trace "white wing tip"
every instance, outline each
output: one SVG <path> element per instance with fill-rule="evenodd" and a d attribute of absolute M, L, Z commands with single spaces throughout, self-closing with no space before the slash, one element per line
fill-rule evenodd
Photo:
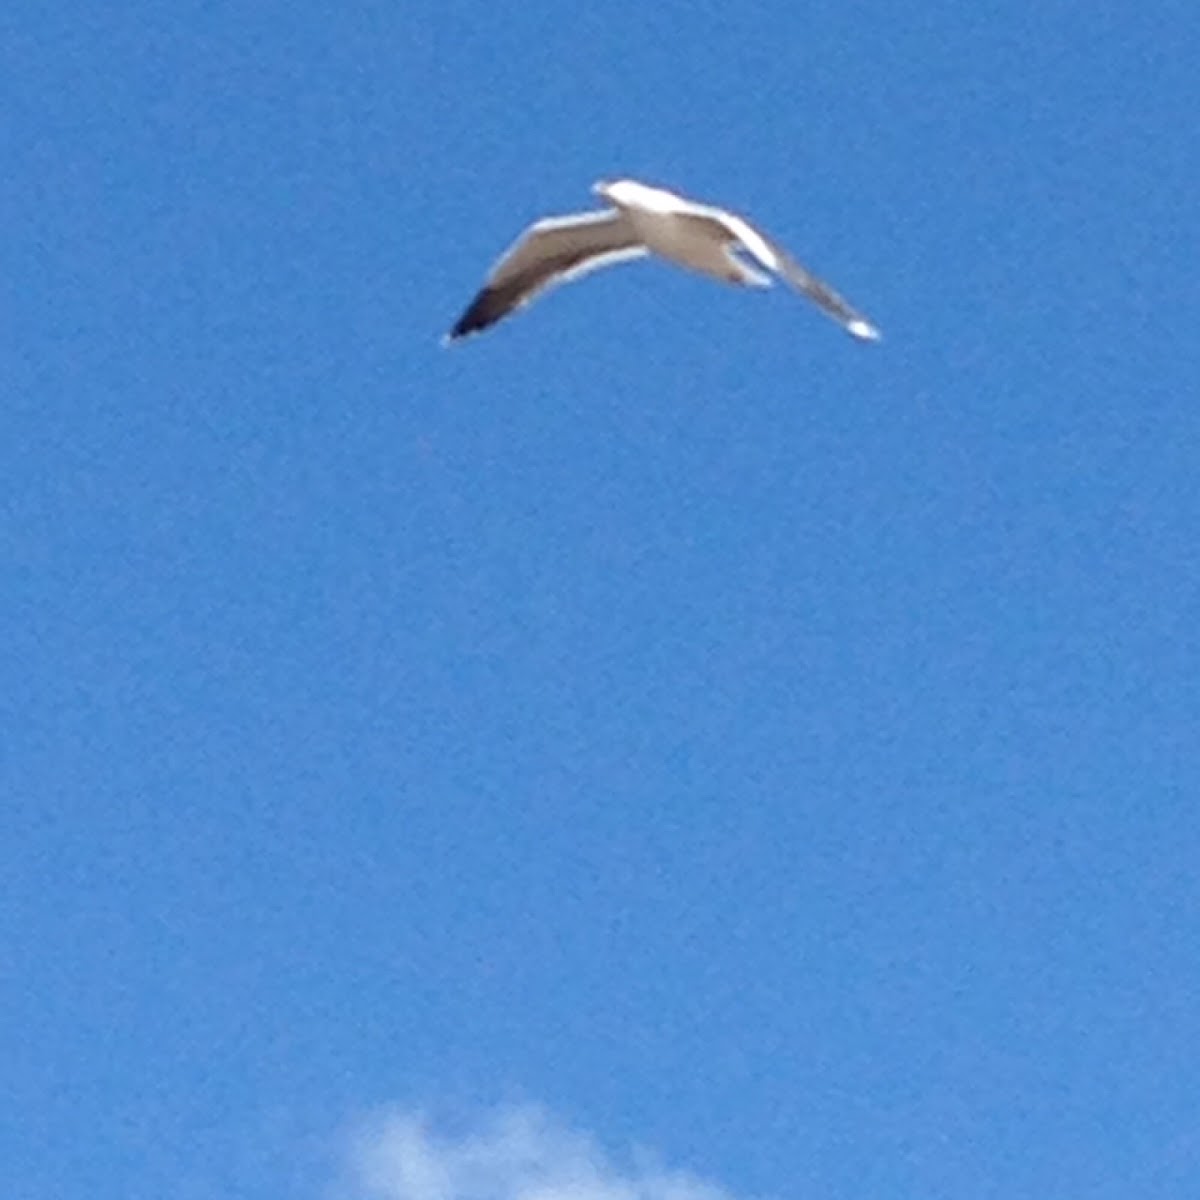
<path fill-rule="evenodd" d="M 846 326 L 849 333 L 860 340 L 873 342 L 881 340 L 881 333 L 876 327 L 866 320 L 860 318 L 856 318 L 849 321 Z"/>

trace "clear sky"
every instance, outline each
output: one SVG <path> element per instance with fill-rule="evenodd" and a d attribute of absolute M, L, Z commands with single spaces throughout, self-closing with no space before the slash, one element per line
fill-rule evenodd
<path fill-rule="evenodd" d="M 15 1200 L 533 1200 L 538 1188 L 510 1178 L 515 1137 L 532 1161 L 588 1161 L 550 1199 L 1176 1199 L 1200 1181 L 1200 69 L 1196 3 L 711 2 L 58 3 L 12 3 L 1 14 L 0 547 L 0 959 L 0 1193 Z M 532 217 L 589 206 L 592 181 L 618 173 L 661 183 L 749 214 L 881 325 L 885 341 L 860 347 L 785 288 L 745 293 L 645 262 L 593 276 L 460 347 L 438 345 L 497 255 Z M 673 1194 L 637 1149 L 693 1181 Z"/>

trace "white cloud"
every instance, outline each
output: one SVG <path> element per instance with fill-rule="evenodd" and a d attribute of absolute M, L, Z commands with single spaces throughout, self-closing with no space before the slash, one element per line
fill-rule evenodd
<path fill-rule="evenodd" d="M 360 1200 L 733 1200 L 726 1192 L 687 1173 L 667 1170 L 638 1153 L 627 1166 L 618 1164 L 587 1135 L 567 1129 L 536 1106 L 496 1108 L 475 1127 L 453 1131 L 437 1129 L 421 1112 L 389 1111 L 376 1118 L 356 1139 L 352 1158 L 350 1195 Z"/>

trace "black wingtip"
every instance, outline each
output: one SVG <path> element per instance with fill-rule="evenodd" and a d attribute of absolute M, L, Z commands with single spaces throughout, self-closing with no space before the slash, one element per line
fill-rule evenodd
<path fill-rule="evenodd" d="M 504 317 L 511 309 L 510 298 L 499 290 L 483 289 L 474 299 L 443 340 L 445 344 L 449 344 L 488 328 Z"/>
<path fill-rule="evenodd" d="M 456 341 L 478 332 L 487 327 L 488 322 L 482 320 L 474 304 L 459 319 L 447 335 L 447 341 Z"/>

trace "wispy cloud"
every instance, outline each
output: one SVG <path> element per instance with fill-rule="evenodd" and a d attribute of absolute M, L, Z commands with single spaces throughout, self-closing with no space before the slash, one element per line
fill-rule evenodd
<path fill-rule="evenodd" d="M 733 1200 L 726 1191 L 687 1173 L 665 1169 L 641 1153 L 629 1156 L 629 1163 L 620 1164 L 587 1135 L 564 1127 L 539 1107 L 526 1106 L 495 1109 L 470 1128 L 438 1129 L 422 1112 L 390 1111 L 375 1119 L 356 1139 L 353 1153 L 351 1195 L 360 1200 Z"/>

